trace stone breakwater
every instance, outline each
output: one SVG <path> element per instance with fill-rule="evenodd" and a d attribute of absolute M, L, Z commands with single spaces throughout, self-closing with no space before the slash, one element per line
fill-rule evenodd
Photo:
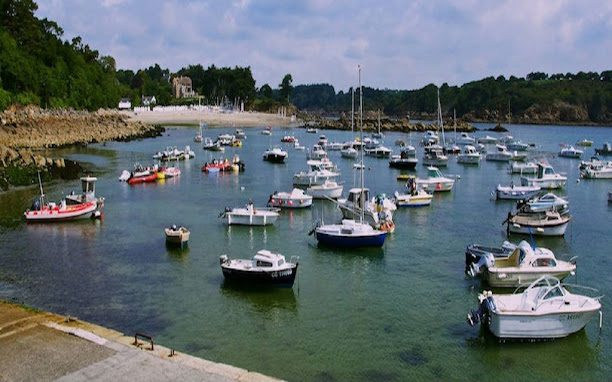
<path fill-rule="evenodd" d="M 414 123 L 405 118 L 391 118 L 386 116 L 380 118 L 381 131 L 418 132 L 423 132 L 429 130 L 435 131 L 439 129 L 437 125 L 428 123 L 418 122 Z M 347 115 L 343 114 L 338 119 L 322 118 L 318 116 L 310 115 L 300 115 L 299 117 L 305 121 L 307 125 L 318 127 L 324 129 L 351 130 L 351 121 L 350 114 Z M 363 120 L 363 127 L 364 131 L 377 131 L 378 127 L 378 117 L 372 113 L 366 113 Z M 467 122 L 457 120 L 457 131 L 466 132 L 471 132 L 475 130 L 474 126 Z M 445 131 L 453 131 L 453 121 L 444 121 L 445 127 Z M 355 117 L 355 129 L 358 129 L 358 116 Z"/>
<path fill-rule="evenodd" d="M 62 109 L 54 110 L 45 110 L 37 107 L 30 106 L 26 107 L 11 107 L 0 114 L 0 187 L 6 189 L 9 184 L 22 185 L 32 183 L 31 174 L 35 175 L 37 170 L 44 170 L 54 174 L 65 174 L 60 170 L 66 167 L 67 161 L 62 158 L 53 158 L 40 155 L 37 150 L 52 148 L 77 144 L 84 144 L 115 140 L 127 140 L 161 135 L 163 128 L 136 121 L 132 121 L 126 116 L 117 112 L 108 110 L 100 110 L 96 112 L 79 111 Z M 20 170 L 28 170 L 19 174 Z M 71 162 L 71 169 L 75 168 Z"/>

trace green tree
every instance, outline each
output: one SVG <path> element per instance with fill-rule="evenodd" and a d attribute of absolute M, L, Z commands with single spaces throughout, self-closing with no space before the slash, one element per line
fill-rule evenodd
<path fill-rule="evenodd" d="M 289 102 L 289 98 L 291 94 L 293 88 L 292 84 L 293 80 L 291 74 L 286 74 L 283 78 L 281 84 L 279 84 L 280 96 L 283 101 Z"/>

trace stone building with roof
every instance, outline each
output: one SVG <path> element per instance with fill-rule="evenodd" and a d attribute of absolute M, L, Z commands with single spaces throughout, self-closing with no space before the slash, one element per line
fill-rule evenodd
<path fill-rule="evenodd" d="M 197 95 L 193 90 L 192 85 L 192 81 L 190 77 L 184 76 L 177 76 L 172 79 L 172 93 L 175 98 L 180 98 L 193 97 Z"/>

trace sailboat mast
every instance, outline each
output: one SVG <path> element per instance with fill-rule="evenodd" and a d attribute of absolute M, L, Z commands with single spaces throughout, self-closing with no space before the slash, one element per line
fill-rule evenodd
<path fill-rule="evenodd" d="M 39 183 L 40 192 L 41 196 L 41 201 L 40 199 L 41 207 L 44 202 L 44 195 L 42 183 L 40 173 L 40 171 L 37 172 Z"/>
<path fill-rule="evenodd" d="M 352 100 L 351 117 L 351 130 L 354 140 L 354 90 L 355 90 L 353 86 L 352 91 Z"/>
<path fill-rule="evenodd" d="M 360 99 L 359 113 L 360 111 L 360 140 L 361 144 L 360 146 L 361 154 L 360 152 L 361 161 L 360 165 L 361 173 L 360 183 L 361 183 L 360 208 L 360 223 L 363 223 L 364 219 L 364 211 L 365 207 L 364 198 L 364 155 L 363 132 L 363 91 L 361 81 L 361 68 L 358 64 L 359 79 Z"/>
<path fill-rule="evenodd" d="M 440 95 L 439 88 L 437 90 L 438 111 L 438 117 L 439 125 L 441 128 L 442 136 L 443 148 L 445 145 L 444 127 L 443 123 L 442 116 L 440 99 Z"/>
<path fill-rule="evenodd" d="M 457 128 L 456 121 L 456 110 L 454 107 L 453 112 L 453 118 L 454 130 L 454 134 L 455 144 L 457 143 L 457 139 L 456 134 L 457 130 L 455 129 Z"/>

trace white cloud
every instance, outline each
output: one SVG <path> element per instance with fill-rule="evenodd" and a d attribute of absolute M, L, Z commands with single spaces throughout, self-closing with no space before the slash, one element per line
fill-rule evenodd
<path fill-rule="evenodd" d="M 37 15 L 57 21 L 65 30 L 65 38 L 81 35 L 86 43 L 101 52 L 115 57 L 119 67 L 139 68 L 158 63 L 175 71 L 190 64 L 215 65 L 250 65 L 258 84 L 268 83 L 276 87 L 285 73 L 292 73 L 295 84 L 329 82 L 338 89 L 346 89 L 356 81 L 356 64 L 363 63 L 365 84 L 383 88 L 417 88 L 432 82 L 458 84 L 492 75 L 524 75 L 535 70 L 553 72 L 610 70 L 607 53 L 612 49 L 612 3 L 588 0 L 579 3 L 561 0 L 522 0 L 442 2 L 389 0 L 384 2 L 360 0 L 356 2 L 321 0 L 301 2 L 236 0 L 232 2 L 177 0 L 164 1 L 106 0 L 100 3 L 71 0 L 52 0 L 41 4 Z"/>

